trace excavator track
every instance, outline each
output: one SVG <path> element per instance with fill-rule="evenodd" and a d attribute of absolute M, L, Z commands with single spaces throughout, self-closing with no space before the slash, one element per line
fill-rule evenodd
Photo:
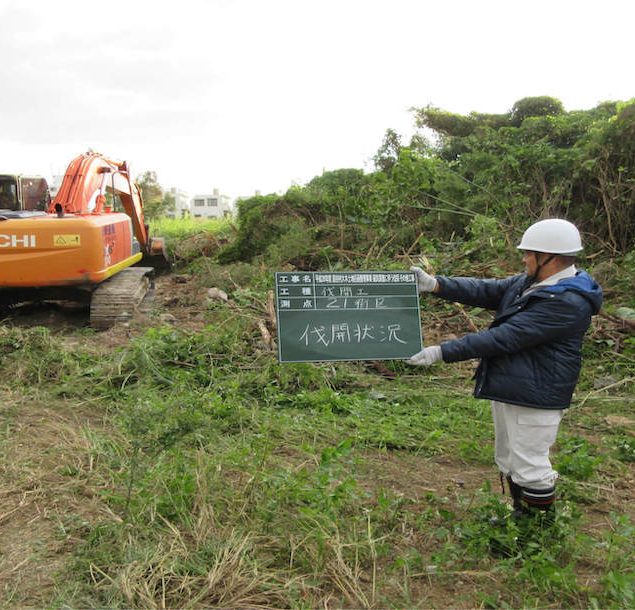
<path fill-rule="evenodd" d="M 116 323 L 130 320 L 153 284 L 154 269 L 150 267 L 130 267 L 122 271 L 100 284 L 93 292 L 90 307 L 90 326 L 96 329 L 103 330 L 110 328 Z"/>

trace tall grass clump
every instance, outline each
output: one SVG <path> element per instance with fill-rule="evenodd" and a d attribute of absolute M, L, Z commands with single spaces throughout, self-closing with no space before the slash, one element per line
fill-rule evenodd
<path fill-rule="evenodd" d="M 232 234 L 235 229 L 231 218 L 207 219 L 189 218 L 176 219 L 166 218 L 157 219 L 151 226 L 151 232 L 153 236 L 165 237 L 169 258 L 179 266 L 186 266 L 189 262 L 198 260 L 202 257 L 209 257 L 214 256 L 217 250 L 227 242 L 228 236 Z"/>
<path fill-rule="evenodd" d="M 58 383 L 63 385 L 65 381 L 72 379 L 78 384 L 83 376 L 91 374 L 95 364 L 92 354 L 79 350 L 70 351 L 64 347 L 60 338 L 51 333 L 49 329 L 39 326 L 27 328 L 0 326 L 0 370 L 11 371 L 10 377 L 5 377 L 3 383 L 9 385 L 22 384 L 27 387 L 50 383 Z"/>
<path fill-rule="evenodd" d="M 163 217 L 153 221 L 151 228 L 152 235 L 165 237 L 168 241 L 180 242 L 197 234 L 204 233 L 210 233 L 218 235 L 223 235 L 231 230 L 232 221 L 231 218 L 212 218 L 206 219 L 189 217 L 187 218 L 171 218 Z"/>

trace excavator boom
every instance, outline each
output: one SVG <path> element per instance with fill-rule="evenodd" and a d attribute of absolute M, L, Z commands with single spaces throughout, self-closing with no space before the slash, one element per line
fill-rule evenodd
<path fill-rule="evenodd" d="M 147 245 L 149 241 L 147 227 L 144 223 L 144 219 L 139 189 L 131 180 L 128 163 L 115 161 L 94 153 L 77 156 L 69 165 L 59 190 L 49 207 L 49 213 L 57 213 L 61 209 L 65 213 L 84 215 L 102 213 L 107 190 L 118 196 L 125 211 L 132 220 L 135 236 L 141 245 Z"/>

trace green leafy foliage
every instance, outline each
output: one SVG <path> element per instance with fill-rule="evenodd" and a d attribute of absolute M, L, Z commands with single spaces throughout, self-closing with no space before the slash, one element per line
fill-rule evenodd
<path fill-rule="evenodd" d="M 420 135 L 404 146 L 398 133 L 389 129 L 374 158 L 376 171 L 367 174 L 355 168 L 325 172 L 302 187 L 293 187 L 285 195 L 245 200 L 239 205 L 237 238 L 219 256 L 220 262 L 251 261 L 257 256 L 278 265 L 285 261 L 283 242 L 290 242 L 287 261 L 299 268 L 330 267 L 345 251 L 351 267 L 374 253 L 387 259 L 412 250 L 421 236 L 446 242 L 483 236 L 497 255 L 510 250 L 523 228 L 536 219 L 553 216 L 568 218 L 583 228 L 587 253 L 626 254 L 635 242 L 633 168 L 635 159 L 633 102 L 605 102 L 590 110 L 566 112 L 558 99 L 542 95 L 518 100 L 508 113 L 499 115 L 472 112 L 464 117 L 431 107 L 414 110 L 417 125 L 435 131 L 439 139 L 432 146 Z M 484 226 L 497 243 L 483 235 Z"/>
<path fill-rule="evenodd" d="M 263 252 L 270 243 L 279 238 L 283 229 L 280 225 L 270 224 L 264 221 L 271 215 L 271 210 L 278 197 L 273 195 L 259 196 L 239 201 L 237 208 L 237 220 L 240 226 L 240 231 L 236 239 L 220 253 L 218 259 L 223 264 L 244 260 L 249 260 L 254 256 Z"/>
<path fill-rule="evenodd" d="M 561 102 L 554 98 L 546 96 L 528 97 L 517 101 L 513 106 L 510 113 L 510 123 L 515 126 L 520 126 L 524 120 L 530 117 L 537 117 L 558 115 L 564 113 L 564 108 Z"/>
<path fill-rule="evenodd" d="M 608 247 L 612 253 L 625 253 L 635 238 L 632 222 L 633 190 L 631 176 L 635 157 L 632 145 L 633 120 L 632 103 L 606 102 L 588 111 L 565 112 L 559 100 L 547 97 L 519 99 L 510 111 L 507 123 L 487 121 L 474 114 L 467 117 L 457 117 L 429 108 L 419 109 L 416 114 L 418 123 L 434 130 L 440 135 L 438 154 L 442 158 L 454 161 L 456 170 L 475 187 L 465 197 L 479 203 L 480 211 L 487 210 L 502 219 L 507 218 L 510 225 L 526 225 L 528 219 L 555 215 L 571 219 L 596 237 L 594 246 Z"/>
<path fill-rule="evenodd" d="M 570 476 L 578 480 L 588 480 L 596 471 L 597 467 L 603 459 L 595 454 L 595 450 L 591 444 L 585 439 L 577 437 L 569 437 L 561 445 L 558 453 L 557 464 L 558 471 L 565 475 Z"/>
<path fill-rule="evenodd" d="M 137 178 L 137 184 L 141 191 L 142 198 L 144 205 L 144 215 L 147 220 L 157 219 L 161 217 L 168 211 L 173 209 L 175 204 L 175 199 L 173 194 L 167 191 L 165 193 L 158 181 L 156 173 L 152 171 L 147 171 Z"/>

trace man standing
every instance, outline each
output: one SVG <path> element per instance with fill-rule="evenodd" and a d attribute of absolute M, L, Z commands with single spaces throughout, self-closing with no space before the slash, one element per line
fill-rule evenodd
<path fill-rule="evenodd" d="M 446 300 L 497 311 L 489 329 L 425 348 L 407 361 L 411 365 L 427 366 L 442 361 L 449 363 L 476 358 L 481 358 L 476 374 L 475 397 L 491 399 L 495 433 L 495 461 L 508 483 L 513 502 L 515 518 L 540 511 L 551 521 L 553 517 L 557 472 L 553 470 L 549 458 L 549 450 L 555 441 L 563 412 L 569 405 L 580 373 L 582 341 L 593 316 L 599 312 L 602 302 L 602 289 L 586 272 L 577 270 L 574 264 L 576 254 L 582 250 L 580 235 L 573 223 L 560 219 L 546 219 L 533 224 L 526 230 L 518 247 L 522 252 L 526 272 L 502 280 L 430 276 L 418 267 L 413 267 L 417 280 L 419 293 L 433 293 Z"/>

